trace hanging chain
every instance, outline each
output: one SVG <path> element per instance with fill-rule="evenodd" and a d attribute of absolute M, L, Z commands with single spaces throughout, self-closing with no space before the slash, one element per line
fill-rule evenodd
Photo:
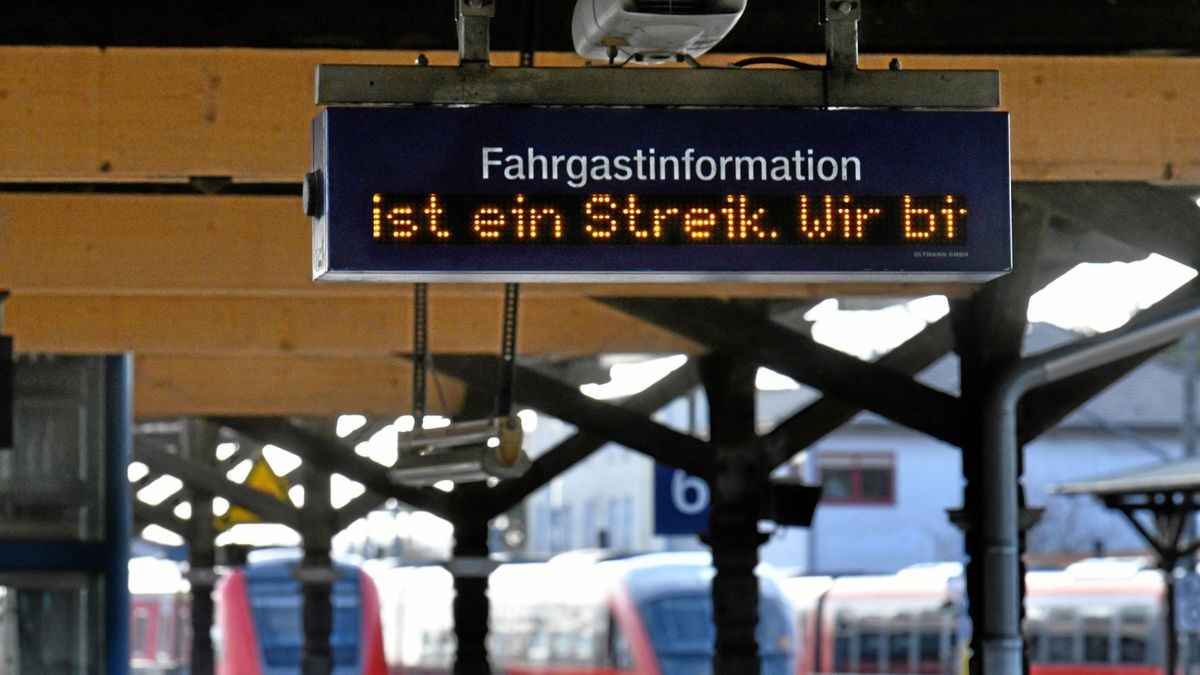
<path fill-rule="evenodd" d="M 427 283 L 415 283 L 414 288 L 414 300 L 413 304 L 414 320 L 413 343 L 413 395 L 412 399 L 414 423 L 414 429 L 419 431 L 422 427 L 426 404 L 426 372 L 429 359 L 428 340 L 428 312 Z"/>
<path fill-rule="evenodd" d="M 516 417 L 513 411 L 513 398 L 519 295 L 519 284 L 511 283 L 505 285 L 499 388 L 496 413 L 498 418 L 504 418 L 511 429 L 516 423 Z"/>

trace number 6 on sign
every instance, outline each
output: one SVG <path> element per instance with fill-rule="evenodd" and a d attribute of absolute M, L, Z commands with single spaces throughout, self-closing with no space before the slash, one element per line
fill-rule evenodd
<path fill-rule="evenodd" d="M 711 503 L 710 487 L 704 479 L 672 467 L 656 464 L 655 469 L 655 533 L 660 535 L 679 534 L 693 534 L 706 531 L 708 526 L 708 515 Z"/>

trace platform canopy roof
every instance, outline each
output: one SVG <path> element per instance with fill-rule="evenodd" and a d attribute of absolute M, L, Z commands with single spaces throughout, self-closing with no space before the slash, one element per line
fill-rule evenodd
<path fill-rule="evenodd" d="M 1186 458 L 1123 471 L 1091 479 L 1056 485 L 1053 491 L 1063 494 L 1091 494 L 1101 497 L 1114 497 L 1127 494 L 1184 491 L 1200 491 L 1200 458 Z"/>
<path fill-rule="evenodd" d="M 0 26 L 0 289 L 10 290 L 1 330 L 13 336 L 18 354 L 134 352 L 138 418 L 202 415 L 392 416 L 411 410 L 412 292 L 406 285 L 320 285 L 310 280 L 310 229 L 300 205 L 301 178 L 311 165 L 314 66 L 323 63 L 412 64 L 422 52 L 434 66 L 456 63 L 452 3 L 267 3 L 190 2 L 166 10 L 137 2 L 73 3 L 14 0 Z M 864 3 L 862 67 L 883 69 L 897 55 L 906 69 L 999 69 L 1003 110 L 1011 113 L 1013 193 L 1017 217 L 1045 224 L 1016 265 L 1030 269 L 1034 291 L 1077 263 L 1140 259 L 1153 251 L 1195 267 L 1200 261 L 1200 88 L 1200 59 L 1195 57 L 1200 15 L 1193 2 L 1081 2 Z M 574 367 L 601 354 L 699 354 L 738 346 L 709 311 L 711 330 L 683 322 L 712 306 L 746 333 L 761 335 L 782 324 L 804 333 L 803 309 L 829 297 L 903 298 L 942 293 L 958 301 L 978 296 L 980 286 L 878 283 L 534 285 L 524 287 L 518 350 L 524 362 Z M 434 356 L 495 356 L 500 346 L 501 290 L 498 285 L 439 284 L 431 290 L 429 338 Z M 739 28 L 703 63 L 724 66 L 739 54 L 784 55 L 815 63 L 823 59 L 816 3 L 751 3 Z M 520 50 L 534 50 L 536 66 L 581 66 L 584 61 L 569 51 L 570 2 L 499 1 L 492 32 L 494 66 L 516 66 Z M 461 413 L 481 389 L 445 372 L 430 412 Z M 1002 302 L 1023 322 L 1024 290 Z M 955 348 L 945 329 L 941 338 L 926 336 L 944 354 Z M 818 389 L 838 383 L 807 377 Z"/>

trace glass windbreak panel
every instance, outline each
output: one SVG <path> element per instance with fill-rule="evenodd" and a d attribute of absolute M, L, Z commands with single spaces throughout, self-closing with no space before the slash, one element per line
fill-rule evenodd
<path fill-rule="evenodd" d="M 0 675 L 99 675 L 102 670 L 101 638 L 104 624 L 101 607 L 99 578 L 76 573 L 2 573 L 0 577 Z"/>
<path fill-rule="evenodd" d="M 103 424 L 104 376 L 103 359 L 96 357 L 55 357 L 35 361 L 19 360 L 14 363 L 14 444 L 12 450 L 0 453 L 0 539 L 63 539 L 97 541 L 103 537 Z"/>

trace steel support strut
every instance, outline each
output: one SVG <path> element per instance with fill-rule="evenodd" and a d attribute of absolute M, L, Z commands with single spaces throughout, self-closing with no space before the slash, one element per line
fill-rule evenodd
<path fill-rule="evenodd" d="M 1017 403 L 1033 387 L 1064 379 L 1112 361 L 1172 342 L 1200 325 L 1200 306 L 1173 313 L 1151 323 L 1089 338 L 1043 353 L 1012 366 L 993 387 L 988 398 L 985 419 L 984 467 L 987 478 L 982 484 L 982 524 L 987 535 L 985 554 L 988 558 L 989 580 L 984 590 L 987 603 L 982 618 L 983 671 L 985 675 L 1019 675 L 1022 671 L 1020 616 L 1017 506 Z"/>
<path fill-rule="evenodd" d="M 333 671 L 333 658 L 331 642 L 333 624 L 332 587 L 338 575 L 331 558 L 331 541 L 334 534 L 335 513 L 330 504 L 330 477 L 323 472 L 309 469 L 306 478 L 305 517 L 302 522 L 303 556 L 294 574 L 300 582 L 303 601 L 303 627 L 304 641 L 301 663 L 301 675 L 331 675 Z"/>
<path fill-rule="evenodd" d="M 716 447 L 716 470 L 710 480 L 712 500 L 708 533 L 703 540 L 711 547 L 715 574 L 712 583 L 713 615 L 715 634 L 713 675 L 741 675 L 760 672 L 760 660 L 755 635 L 758 618 L 758 582 L 754 572 L 758 562 L 758 548 L 767 538 L 758 533 L 759 499 L 766 486 L 766 473 L 756 444 L 754 395 L 757 366 L 723 353 L 714 353 L 704 358 L 700 366 L 701 376 L 709 401 L 710 442 Z"/>
<path fill-rule="evenodd" d="M 0 453 L 13 450 L 14 378 L 12 359 L 13 342 L 11 338 L 0 333 Z M 4 303 L 8 295 L 8 291 L 0 290 L 0 332 L 3 328 L 4 310 Z"/>
<path fill-rule="evenodd" d="M 190 497 L 193 515 L 188 522 L 189 548 L 189 566 L 187 578 L 190 584 L 192 637 L 191 644 L 191 674 L 196 675 L 211 675 L 215 673 L 214 651 L 211 633 L 214 617 L 214 606 L 212 594 L 216 579 L 214 568 L 216 561 L 214 517 L 211 494 L 193 491 Z M 190 420 L 185 423 L 184 449 L 189 460 L 215 468 L 217 463 L 215 451 L 219 438 L 219 431 L 217 427 L 202 420 Z"/>
<path fill-rule="evenodd" d="M 463 514 L 454 520 L 454 562 L 449 566 L 454 577 L 455 595 L 452 608 L 457 647 L 453 671 L 454 675 L 487 675 L 491 673 L 486 645 L 489 616 L 489 601 L 487 595 L 488 579 L 487 575 L 492 567 L 486 563 L 488 554 L 488 527 L 486 519 L 470 514 Z"/>

